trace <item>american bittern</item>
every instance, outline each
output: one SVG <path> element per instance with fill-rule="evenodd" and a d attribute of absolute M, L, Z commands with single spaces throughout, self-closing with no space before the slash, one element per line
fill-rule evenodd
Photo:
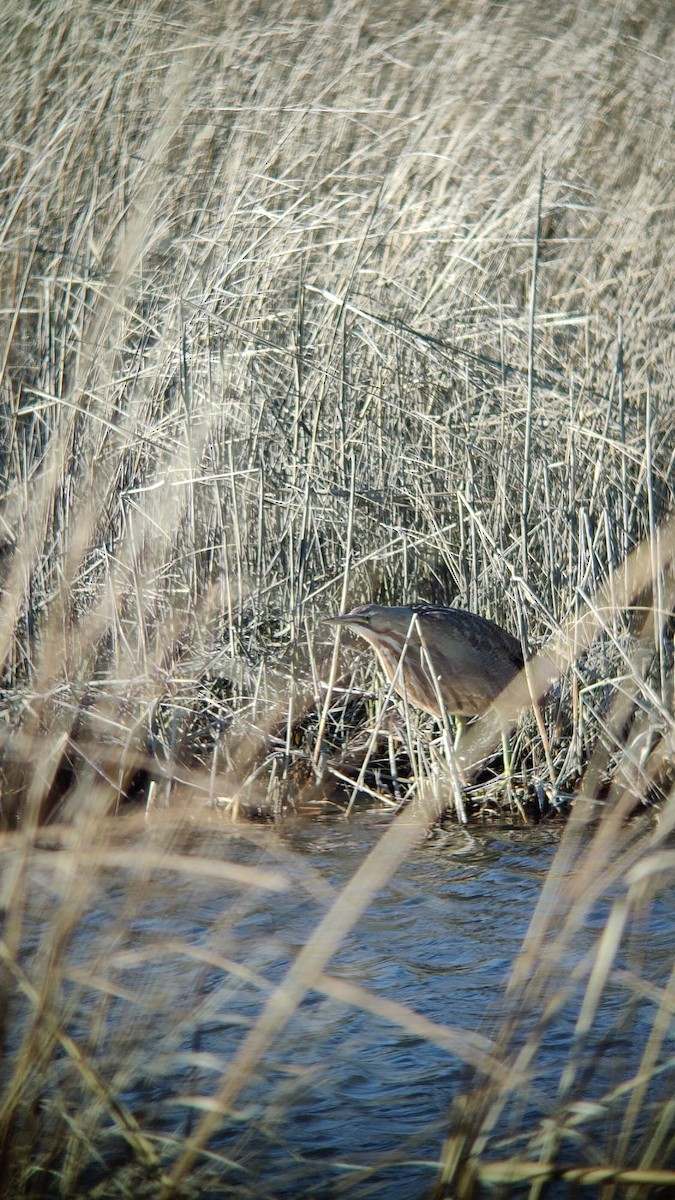
<path fill-rule="evenodd" d="M 457 746 L 467 717 L 482 715 L 525 665 L 520 642 L 493 621 L 460 609 L 423 604 L 389 607 L 370 603 L 357 607 L 352 612 L 328 619 L 333 623 L 343 624 L 372 645 L 388 679 L 399 694 L 411 703 L 438 718 L 442 716 L 442 707 L 457 718 Z M 502 725 L 505 770 L 510 773 L 510 758 L 507 733 Z"/>

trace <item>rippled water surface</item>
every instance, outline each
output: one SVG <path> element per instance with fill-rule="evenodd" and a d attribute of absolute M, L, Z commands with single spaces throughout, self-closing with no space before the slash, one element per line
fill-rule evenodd
<path fill-rule="evenodd" d="M 386 825 L 381 819 L 365 817 L 350 822 L 296 824 L 280 832 L 260 829 L 236 836 L 214 831 L 192 835 L 192 853 L 282 871 L 293 884 L 279 893 L 153 867 L 144 873 L 110 868 L 98 874 L 96 888 L 80 900 L 81 914 L 68 949 L 71 1033 L 95 1047 L 99 1068 L 143 1127 L 181 1141 L 201 1118 L 202 1098 L 213 1094 L 231 1057 L 341 885 L 354 873 Z M 199 1194 L 283 1197 L 338 1196 L 420 1198 L 430 1193 L 452 1101 L 470 1082 L 470 1070 L 454 1056 L 384 1018 L 312 990 L 273 1042 L 254 1078 L 238 1097 L 235 1118 L 209 1145 L 234 1165 L 214 1159 L 212 1191 L 204 1178 Z M 438 1023 L 492 1035 L 504 1010 L 504 985 L 556 850 L 557 832 L 495 831 L 470 837 L 460 832 L 416 848 L 344 941 L 326 970 Z M 578 1011 L 578 999 L 550 1025 L 534 1094 L 521 1107 L 519 1121 L 538 1120 L 557 1087 Z M 600 1033 L 608 1039 L 595 1066 L 600 1091 L 617 1049 L 629 1055 L 639 1023 L 654 1017 L 643 1001 L 626 1016 L 626 993 L 607 988 Z M 44 957 L 54 904 L 72 884 L 44 865 L 33 880 L 26 963 Z M 648 912 L 650 968 L 655 978 L 665 978 L 672 962 L 672 890 Z M 559 971 L 562 983 L 604 924 L 608 902 L 597 904 Z M 106 1155 L 108 1170 L 124 1159 L 124 1146 L 111 1130 Z"/>

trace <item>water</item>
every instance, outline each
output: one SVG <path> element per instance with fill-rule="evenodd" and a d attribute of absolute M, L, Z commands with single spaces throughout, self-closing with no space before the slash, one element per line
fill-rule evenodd
<path fill-rule="evenodd" d="M 334 896 L 361 863 L 386 823 L 377 817 L 360 817 L 350 822 L 289 823 L 282 831 L 195 832 L 181 851 L 283 872 L 293 881 L 289 891 L 274 892 L 152 867 L 144 872 L 110 868 L 97 873 L 95 888 L 78 896 L 79 916 L 65 937 L 69 967 L 63 986 L 64 1021 L 76 1042 L 89 1046 L 99 1073 L 143 1128 L 175 1145 L 194 1130 L 228 1063 Z M 311 990 L 269 1048 L 253 1081 L 237 1096 L 234 1118 L 208 1143 L 216 1156 L 194 1178 L 200 1196 L 361 1197 L 421 1200 L 433 1185 L 452 1101 L 471 1085 L 471 1071 L 461 1060 L 419 1034 L 360 1007 Z M 492 1035 L 504 1014 L 504 987 L 556 849 L 557 832 L 504 830 L 471 837 L 459 832 L 416 848 L 368 909 L 328 966 L 327 973 L 399 1004 L 436 1023 Z M 602 1015 L 586 1053 L 593 1072 L 584 1094 L 603 1097 L 616 1075 L 616 1055 L 637 1060 L 654 1013 L 653 1003 L 612 984 L 604 990 Z M 535 1129 L 551 1104 L 568 1056 L 583 988 L 579 985 L 544 1034 L 531 1090 L 515 1097 L 504 1115 L 501 1137 Z M 27 973 L 38 973 L 54 937 L 54 903 L 67 913 L 76 887 L 72 876 L 54 871 L 46 855 L 32 881 L 24 953 Z M 663 986 L 672 961 L 672 890 L 659 895 L 643 920 L 651 977 Z M 109 1120 L 102 1118 L 97 1143 L 106 1167 L 90 1164 L 79 1183 L 90 1186 L 123 1170 L 129 1151 Z M 611 897 L 598 902 L 559 966 L 561 985 L 604 925 Z M 72 1088 L 72 1105 L 92 1103 L 79 1094 L 66 1053 L 59 1053 L 52 1066 L 50 1086 Z M 625 965 L 644 973 L 633 937 Z M 139 843 L 128 844 L 130 866 Z"/>

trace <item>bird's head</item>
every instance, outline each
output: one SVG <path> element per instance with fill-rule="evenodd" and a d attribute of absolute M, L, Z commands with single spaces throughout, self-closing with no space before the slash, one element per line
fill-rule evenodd
<path fill-rule="evenodd" d="M 346 626 L 352 632 L 374 642 L 385 637 L 398 636 L 403 640 L 408 633 L 413 615 L 413 608 L 406 606 L 391 607 L 368 603 L 357 607 L 347 614 L 327 618 L 327 622 Z"/>

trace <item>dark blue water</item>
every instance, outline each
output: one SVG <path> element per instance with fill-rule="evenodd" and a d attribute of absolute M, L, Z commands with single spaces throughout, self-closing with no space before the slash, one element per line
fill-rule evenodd
<path fill-rule="evenodd" d="M 284 872 L 292 886 L 281 893 L 176 872 L 133 867 L 139 843 L 129 844 L 129 869 L 105 869 L 79 898 L 80 914 L 66 938 L 68 969 L 61 988 L 61 1015 L 73 1039 L 87 1047 L 101 1077 L 171 1163 L 198 1123 L 208 1098 L 216 1093 L 228 1064 L 341 885 L 352 875 L 387 824 L 378 818 L 361 817 L 351 822 L 289 824 L 285 830 L 193 833 L 177 850 Z M 198 1196 L 373 1197 L 421 1200 L 434 1184 L 453 1101 L 476 1083 L 474 1072 L 460 1058 L 398 1023 L 313 990 L 280 1032 L 209 1144 L 210 1158 L 200 1158 L 190 1174 Z M 460 832 L 426 843 L 413 852 L 361 918 L 327 968 L 328 975 L 349 981 L 436 1023 L 493 1036 L 509 1012 L 504 988 L 556 850 L 556 831 L 500 831 L 470 837 Z M 603 990 L 599 1017 L 579 1051 L 577 1094 L 604 1102 L 600 1116 L 583 1122 L 558 1156 L 571 1163 L 602 1160 L 603 1148 L 623 1110 L 604 1101 L 636 1067 L 654 1017 L 656 1000 L 612 979 Z M 564 1004 L 542 1024 L 528 1084 L 508 1098 L 485 1152 L 486 1158 L 506 1157 L 556 1111 L 556 1095 L 569 1053 L 588 972 L 576 984 L 571 975 L 602 929 L 620 886 L 598 900 L 552 973 L 569 992 Z M 673 887 L 661 889 L 628 928 L 617 964 L 627 974 L 664 986 L 673 961 Z M 75 886 L 44 862 L 32 881 L 25 944 L 26 972 L 37 978 L 54 936 L 55 908 Z M 124 1141 L 103 1112 L 93 1122 L 101 1163 L 90 1162 L 77 1182 L 84 1189 L 106 1180 L 122 1179 L 130 1157 Z M 92 1103 L 59 1047 L 45 1072 L 45 1089 L 71 1086 L 73 1111 Z M 511 1040 L 514 1054 L 543 1017 L 536 1007 L 514 1016 Z M 673 1077 L 664 1071 L 646 1098 L 655 1103 Z"/>

